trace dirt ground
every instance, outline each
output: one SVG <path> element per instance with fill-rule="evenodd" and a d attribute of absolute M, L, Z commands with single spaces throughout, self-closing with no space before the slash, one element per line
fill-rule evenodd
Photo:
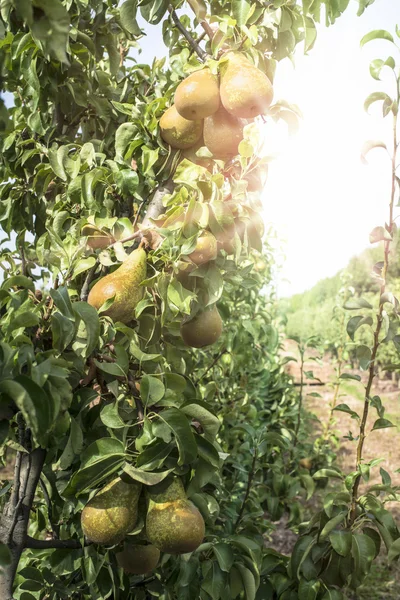
<path fill-rule="evenodd" d="M 368 434 L 364 447 L 364 460 L 368 461 L 378 457 L 383 459 L 379 465 L 371 470 L 370 482 L 360 484 L 360 491 L 371 485 L 382 482 L 378 468 L 382 467 L 392 476 L 392 485 L 400 485 L 400 473 L 395 472 L 400 466 L 400 412 L 399 408 L 400 390 L 389 380 L 374 380 L 373 395 L 379 395 L 386 409 L 385 417 L 394 423 L 395 427 L 377 430 Z M 383 550 L 374 565 L 371 573 L 364 584 L 356 593 L 348 591 L 347 600 L 398 600 L 400 596 L 400 563 L 388 564 L 385 550 Z M 306 386 L 304 408 L 317 417 L 314 429 L 317 436 L 322 427 L 319 422 L 326 423 L 329 417 L 329 409 L 333 396 L 333 388 L 331 383 L 334 378 L 334 371 L 330 357 L 325 355 L 320 365 L 313 361 L 306 362 L 305 370 L 313 372 L 323 385 Z M 345 438 L 351 430 L 355 437 L 358 432 L 358 423 L 346 413 L 335 411 L 336 422 L 334 428 L 339 434 L 339 447 L 337 451 L 337 463 L 346 473 L 355 470 L 355 461 L 356 443 Z M 351 409 L 359 413 L 362 409 L 366 373 L 353 371 L 363 377 L 361 382 L 351 380 L 343 381 L 338 402 L 347 404 Z M 286 519 L 281 519 L 273 535 L 272 546 L 285 554 L 290 553 L 297 538 L 286 526 Z M 300 369 L 298 363 L 290 362 L 287 367 L 296 384 L 300 382 Z M 378 416 L 375 409 L 370 408 L 366 431 L 370 431 Z M 393 512 L 396 520 L 400 526 L 400 503 L 391 503 L 386 505 Z M 316 510 L 325 491 L 319 496 L 315 496 L 306 510 L 311 511 Z M 289 341 L 285 348 L 285 354 L 296 357 L 296 345 Z M 311 392 L 319 392 L 321 399 L 306 395 Z M 352 372 L 349 368 L 345 372 Z"/>

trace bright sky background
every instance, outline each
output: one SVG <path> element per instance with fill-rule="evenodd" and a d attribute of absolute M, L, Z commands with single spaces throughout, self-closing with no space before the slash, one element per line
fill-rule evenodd
<path fill-rule="evenodd" d="M 279 157 L 271 165 L 269 178 L 264 194 L 264 215 L 266 222 L 273 224 L 284 243 L 286 259 L 278 281 L 279 296 L 289 296 L 309 288 L 322 278 L 333 275 L 347 264 L 350 257 L 362 251 L 368 244 L 368 234 L 374 226 L 383 224 L 387 216 L 390 191 L 390 164 L 384 150 L 373 150 L 369 156 L 369 167 L 360 163 L 360 149 L 366 139 L 383 139 L 390 142 L 390 116 L 384 122 L 381 116 L 381 102 L 371 107 L 369 117 L 363 110 L 364 100 L 369 93 L 383 89 L 390 94 L 393 89 L 393 77 L 388 71 L 382 74 L 383 83 L 376 82 L 369 76 L 369 62 L 376 57 L 386 59 L 390 54 L 400 61 L 400 52 L 395 53 L 394 45 L 384 41 L 371 42 L 361 49 L 359 43 L 362 36 L 374 29 L 387 29 L 395 36 L 395 23 L 400 24 L 400 0 L 378 0 L 360 17 L 356 16 L 358 2 L 351 0 L 349 7 L 343 16 L 330 28 L 320 27 L 314 49 L 306 56 L 298 49 L 294 67 L 288 59 L 279 63 L 275 83 L 275 99 L 285 99 L 298 105 L 304 116 L 299 133 L 288 141 L 285 124 L 271 129 L 271 151 L 279 150 Z M 150 26 L 142 21 L 148 37 L 141 40 L 142 53 L 139 60 L 148 63 L 167 54 L 162 40 L 161 26 Z"/>

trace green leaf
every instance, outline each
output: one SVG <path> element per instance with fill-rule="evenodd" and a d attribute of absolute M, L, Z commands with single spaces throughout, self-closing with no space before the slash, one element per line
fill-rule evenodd
<path fill-rule="evenodd" d="M 331 543 L 333 548 L 336 552 L 342 556 L 346 557 L 350 553 L 352 545 L 352 533 L 349 531 L 339 530 L 341 531 L 335 531 L 330 534 L 329 539 Z"/>
<path fill-rule="evenodd" d="M 175 408 L 170 408 L 163 411 L 158 415 L 170 428 L 174 434 L 178 448 L 179 456 L 178 465 L 189 464 L 193 462 L 197 455 L 197 445 L 192 431 L 186 416 L 183 412 Z"/>
<path fill-rule="evenodd" d="M 342 373 L 339 379 L 361 381 L 361 377 L 358 375 L 356 375 L 348 373 Z"/>
<path fill-rule="evenodd" d="M 156 473 L 150 473 L 134 467 L 132 465 L 125 463 L 123 469 L 131 478 L 144 484 L 144 485 L 151 486 L 156 485 L 165 479 L 173 470 L 173 468 L 167 470 L 162 472 Z"/>
<path fill-rule="evenodd" d="M 347 510 L 343 511 L 342 511 L 337 515 L 328 521 L 323 528 L 319 536 L 319 540 L 322 541 L 328 537 L 328 536 L 335 527 L 344 521 L 344 520 L 348 514 Z"/>
<path fill-rule="evenodd" d="M 63 315 L 69 319 L 75 321 L 75 316 L 73 310 L 71 301 L 69 295 L 67 286 L 62 286 L 58 288 L 50 290 L 50 295 L 53 300 L 56 307 L 60 312 Z"/>
<path fill-rule="evenodd" d="M 343 478 L 342 474 L 338 472 L 333 469 L 321 469 L 314 473 L 312 478 L 317 479 L 321 479 L 327 477 L 338 478 L 343 479 Z"/>
<path fill-rule="evenodd" d="M 73 417 L 71 417 L 71 423 L 70 432 L 67 444 L 59 460 L 59 465 L 62 470 L 67 470 L 73 462 L 75 457 L 80 455 L 82 451 L 83 445 L 83 434 L 81 428 Z"/>
<path fill-rule="evenodd" d="M 354 561 L 354 571 L 352 577 L 352 585 L 357 586 L 361 584 L 365 576 L 370 572 L 371 564 L 375 556 L 375 544 L 369 536 L 355 533 L 352 537 L 352 554 Z"/>
<path fill-rule="evenodd" d="M 153 376 L 149 375 L 144 375 L 140 381 L 140 395 L 142 399 L 145 406 L 151 406 L 155 404 L 162 399 L 165 393 L 165 386 L 161 380 Z"/>
<path fill-rule="evenodd" d="M 364 345 L 359 345 L 356 349 L 356 356 L 360 363 L 360 368 L 363 370 L 367 370 L 370 364 L 372 354 L 370 348 Z"/>
<path fill-rule="evenodd" d="M 217 562 L 212 562 L 208 571 L 201 586 L 204 591 L 210 596 L 212 600 L 219 600 L 224 587 L 225 581 L 225 575 L 221 570 Z"/>
<path fill-rule="evenodd" d="M 307 535 L 299 537 L 293 549 L 292 554 L 290 560 L 290 570 L 292 577 L 299 579 L 300 574 L 300 569 L 303 562 L 309 553 L 316 542 L 315 536 Z"/>
<path fill-rule="evenodd" d="M 167 10 L 169 4 L 169 0 L 154 0 L 152 1 L 140 6 L 140 10 L 143 18 L 148 22 L 154 25 L 159 23 Z"/>
<path fill-rule="evenodd" d="M 382 92 L 374 92 L 369 95 L 366 99 L 364 103 L 364 109 L 368 114 L 368 110 L 370 106 L 374 103 L 378 101 L 383 101 L 390 104 L 391 107 L 393 103 L 393 100 L 386 93 Z"/>
<path fill-rule="evenodd" d="M 86 351 L 85 356 L 88 357 L 95 349 L 98 343 L 100 334 L 100 320 L 96 309 L 92 306 L 85 302 L 76 302 L 72 304 L 72 309 L 76 316 L 83 321 L 85 325 L 87 338 L 86 339 Z"/>
<path fill-rule="evenodd" d="M 376 420 L 373 426 L 372 431 L 386 428 L 395 427 L 395 426 L 392 422 L 388 420 L 383 418 L 380 418 Z"/>
<path fill-rule="evenodd" d="M 195 14 L 198 21 L 204 20 L 206 18 L 207 12 L 207 8 L 206 3 L 202 0 L 187 0 L 191 8 Z"/>
<path fill-rule="evenodd" d="M 14 402 L 23 415 L 28 427 L 32 430 L 33 436 L 39 445 L 46 447 L 49 432 L 58 414 L 59 408 L 59 401 L 55 396 L 49 397 L 44 390 L 28 377 L 24 375 L 20 375 L 12 380 L 4 380 L 0 382 L 0 392 L 10 397 Z"/>
<path fill-rule="evenodd" d="M 246 600 L 255 600 L 257 588 L 253 572 L 242 564 L 238 562 L 234 564 L 239 571 L 242 579 L 245 595 Z"/>
<path fill-rule="evenodd" d="M 299 592 L 299 597 L 303 600 L 314 600 L 317 598 L 319 590 L 321 585 L 320 581 L 314 579 L 308 580 L 301 578 L 299 585 L 298 594 Z"/>
<path fill-rule="evenodd" d="M 400 555 L 400 538 L 399 538 L 393 542 L 390 547 L 388 553 L 388 559 L 390 563 Z"/>
<path fill-rule="evenodd" d="M 363 325 L 367 325 L 372 326 L 373 322 L 373 321 L 372 317 L 355 316 L 350 319 L 347 324 L 347 332 L 350 338 L 354 341 L 354 336 L 356 331 Z"/>
<path fill-rule="evenodd" d="M 181 406 L 181 409 L 184 414 L 200 422 L 205 433 L 212 438 L 215 438 L 221 425 L 221 423 L 217 416 L 212 413 L 209 406 L 206 403 L 199 401 L 194 402 L 190 401 Z"/>
<path fill-rule="evenodd" d="M 360 42 L 360 46 L 362 47 L 367 43 L 370 41 L 377 39 L 381 39 L 389 41 L 393 43 L 394 43 L 394 40 L 392 36 L 388 31 L 384 30 L 374 30 L 363 36 L 363 37 Z"/>
<path fill-rule="evenodd" d="M 344 304 L 343 308 L 349 310 L 353 310 L 362 308 L 366 308 L 371 309 L 373 308 L 371 304 L 366 300 L 364 298 L 360 297 L 361 298 L 353 298 L 349 300 Z"/>
<path fill-rule="evenodd" d="M 212 547 L 215 556 L 222 571 L 229 572 L 234 562 L 235 558 L 234 553 L 232 549 L 228 544 L 224 543 L 218 543 Z"/>
<path fill-rule="evenodd" d="M 333 410 L 346 413 L 350 415 L 353 418 L 357 420 L 360 418 L 358 414 L 350 408 L 347 404 L 342 403 L 338 405 L 333 409 Z"/>
<path fill-rule="evenodd" d="M 13 287 L 20 287 L 31 290 L 33 292 L 35 292 L 35 287 L 33 281 L 27 277 L 21 275 L 17 275 L 5 279 L 2 284 L 1 287 L 2 290 L 8 290 Z"/>
<path fill-rule="evenodd" d="M 39 324 L 40 320 L 38 315 L 32 312 L 25 312 L 18 314 L 14 319 L 13 317 L 8 328 L 8 331 L 11 332 L 19 328 L 24 328 L 31 327 L 35 326 Z"/>
<path fill-rule="evenodd" d="M 95 359 L 94 362 L 97 368 L 101 370 L 102 372 L 118 377 L 122 377 L 126 378 L 126 375 L 122 367 L 118 363 L 114 362 L 115 363 L 105 362 L 101 362 Z"/>

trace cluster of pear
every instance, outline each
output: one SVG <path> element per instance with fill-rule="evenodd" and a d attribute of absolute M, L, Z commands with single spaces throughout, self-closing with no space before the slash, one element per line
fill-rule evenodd
<path fill-rule="evenodd" d="M 147 543 L 135 544 L 125 541 L 123 549 L 116 554 L 118 565 L 130 574 L 144 574 L 153 570 L 158 564 L 161 552 L 172 554 L 182 554 L 192 552 L 202 543 L 205 533 L 204 520 L 195 505 L 187 498 L 182 481 L 176 477 L 171 477 L 157 485 L 146 488 L 145 495 L 146 514 L 144 532 Z M 119 544 L 135 527 L 139 514 L 139 502 L 143 486 L 138 482 L 116 478 L 99 491 L 85 506 L 81 515 L 81 523 L 84 534 L 90 542 L 109 546 Z"/>
<path fill-rule="evenodd" d="M 175 104 L 165 111 L 160 120 L 161 137 L 173 148 L 183 150 L 192 148 L 203 141 L 215 158 L 225 159 L 238 153 L 238 147 L 243 137 L 243 128 L 247 123 L 246 119 L 252 119 L 266 112 L 273 99 L 273 87 L 267 76 L 255 66 L 240 52 L 230 51 L 221 60 L 219 66 L 219 78 L 207 67 L 193 73 L 180 83 L 175 92 Z"/>

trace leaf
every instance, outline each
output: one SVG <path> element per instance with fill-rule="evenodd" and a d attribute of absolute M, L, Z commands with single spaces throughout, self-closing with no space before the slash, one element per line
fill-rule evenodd
<path fill-rule="evenodd" d="M 357 533 L 352 536 L 352 554 L 354 561 L 354 570 L 352 578 L 352 584 L 357 586 L 361 584 L 365 576 L 369 573 L 372 562 L 375 556 L 375 545 L 373 541 L 369 536 L 362 534 L 357 534 Z"/>
<path fill-rule="evenodd" d="M 234 564 L 239 571 L 242 579 L 245 595 L 246 600 L 255 600 L 256 594 L 257 589 L 255 579 L 252 571 L 240 563 L 238 562 Z"/>
<path fill-rule="evenodd" d="M 153 24 L 158 24 L 161 20 L 167 10 L 169 4 L 169 0 L 152 0 L 152 1 L 140 6 L 140 10 L 143 18 L 149 23 Z"/>
<path fill-rule="evenodd" d="M 85 302 L 75 302 L 72 306 L 73 312 L 85 323 L 87 337 L 86 340 L 86 351 L 85 356 L 88 357 L 95 349 L 98 343 L 100 334 L 100 320 L 96 309 L 92 306 Z"/>
<path fill-rule="evenodd" d="M 212 438 L 215 438 L 221 425 L 221 423 L 217 416 L 212 413 L 209 406 L 205 403 L 199 401 L 195 402 L 190 401 L 181 406 L 182 412 L 193 419 L 199 421 L 203 428 L 204 432 Z"/>
<path fill-rule="evenodd" d="M 301 578 L 299 585 L 299 590 L 298 588 L 299 596 L 297 596 L 303 600 L 316 600 L 321 585 L 320 581 L 314 579 L 308 580 Z"/>
<path fill-rule="evenodd" d="M 46 447 L 47 441 L 47 436 L 58 414 L 59 408 L 59 401 L 54 397 L 49 397 L 44 390 L 28 377 L 24 375 L 20 375 L 11 380 L 4 380 L 0 382 L 0 392 L 10 397 L 15 403 L 17 407 L 22 413 L 28 427 L 32 430 L 34 438 L 40 446 Z"/>
<path fill-rule="evenodd" d="M 316 542 L 315 538 L 310 535 L 300 536 L 299 538 L 294 546 L 290 560 L 290 571 L 293 577 L 299 578 L 300 570 L 302 564 Z"/>
<path fill-rule="evenodd" d="M 2 290 L 8 290 L 13 287 L 20 287 L 31 290 L 33 292 L 35 292 L 35 285 L 31 279 L 22 275 L 17 275 L 5 279 L 2 284 L 1 287 Z"/>
<path fill-rule="evenodd" d="M 215 556 L 222 571 L 229 572 L 234 562 L 235 558 L 234 553 L 232 549 L 228 544 L 224 543 L 216 543 L 212 548 Z"/>
<path fill-rule="evenodd" d="M 361 381 L 361 377 L 358 375 L 356 375 L 348 373 L 342 373 L 339 378 L 339 379 L 348 380 L 352 380 Z"/>
<path fill-rule="evenodd" d="M 202 0 L 188 0 L 188 3 L 195 14 L 197 19 L 199 22 L 205 19 L 207 14 L 207 8 L 206 3 Z"/>
<path fill-rule="evenodd" d="M 340 530 L 342 531 L 335 531 L 330 534 L 329 539 L 331 543 L 333 548 L 336 552 L 342 556 L 346 557 L 350 553 L 352 545 L 352 533 L 349 531 Z"/>
<path fill-rule="evenodd" d="M 71 417 L 71 423 L 70 432 L 67 444 L 59 460 L 59 465 L 62 470 L 67 470 L 70 466 L 74 460 L 75 456 L 79 456 L 82 451 L 83 445 L 83 434 L 81 428 L 73 417 Z"/>
<path fill-rule="evenodd" d="M 360 368 L 363 370 L 367 370 L 370 364 L 371 359 L 372 355 L 371 351 L 369 347 L 364 345 L 359 345 L 356 349 L 356 356 L 360 363 Z"/>
<path fill-rule="evenodd" d="M 374 92 L 369 95 L 366 99 L 364 103 L 364 109 L 368 114 L 368 110 L 370 106 L 374 103 L 382 100 L 383 101 L 391 106 L 392 106 L 393 102 L 393 100 L 386 93 L 382 92 Z"/>
<path fill-rule="evenodd" d="M 388 31 L 384 30 L 374 30 L 363 36 L 363 37 L 360 42 L 360 46 L 362 47 L 367 43 L 370 41 L 377 39 L 381 39 L 389 41 L 393 43 L 394 43 L 394 40 L 392 36 Z"/>
<path fill-rule="evenodd" d="M 338 405 L 333 409 L 333 410 L 346 413 L 350 415 L 353 418 L 357 420 L 360 418 L 358 414 L 350 408 L 347 404 L 342 403 Z"/>
<path fill-rule="evenodd" d="M 50 290 L 50 295 L 53 300 L 56 307 L 60 312 L 63 315 L 69 319 L 75 321 L 75 316 L 72 308 L 72 304 L 69 295 L 67 286 L 62 286 L 58 288 Z"/>
<path fill-rule="evenodd" d="M 165 393 L 165 386 L 161 380 L 153 376 L 149 375 L 144 375 L 140 381 L 140 395 L 142 399 L 145 406 L 151 406 L 155 404 L 162 399 Z"/>
<path fill-rule="evenodd" d="M 381 226 L 378 226 L 373 229 L 369 235 L 369 240 L 371 244 L 376 243 L 382 241 L 391 241 L 392 237 L 389 232 L 385 228 Z"/>
<path fill-rule="evenodd" d="M 97 368 L 101 370 L 103 372 L 113 376 L 126 378 L 126 375 L 122 367 L 122 366 L 117 363 L 101 362 L 95 359 L 94 358 L 94 362 Z"/>
<path fill-rule="evenodd" d="M 395 427 L 395 426 L 392 422 L 388 420 L 383 418 L 380 418 L 376 420 L 373 426 L 372 431 L 386 428 Z"/>
<path fill-rule="evenodd" d="M 363 325 L 367 325 L 372 326 L 373 322 L 373 321 L 372 317 L 355 316 L 350 319 L 347 324 L 347 332 L 350 338 L 354 341 L 354 336 L 356 331 Z"/>
<path fill-rule="evenodd" d="M 164 480 L 173 470 L 173 468 L 167 470 L 162 472 L 156 473 L 150 473 L 134 467 L 126 462 L 123 468 L 123 470 L 133 479 L 142 483 L 145 485 L 150 486 L 156 485 Z"/>
<path fill-rule="evenodd" d="M 178 448 L 179 456 L 178 465 L 189 464 L 193 462 L 197 456 L 197 445 L 193 433 L 186 416 L 183 412 L 175 408 L 169 408 L 158 415 L 170 428 L 174 434 Z"/>
<path fill-rule="evenodd" d="M 337 515 L 328 521 L 325 525 L 320 533 L 319 538 L 320 542 L 326 539 L 333 529 L 338 525 L 343 522 L 347 515 L 348 515 L 348 511 L 346 510 L 342 511 Z"/>
<path fill-rule="evenodd" d="M 122 5 L 120 9 L 120 18 L 122 27 L 131 34 L 135 36 L 141 36 L 141 30 L 137 22 L 136 18 L 136 14 L 137 0 L 126 0 Z"/>
<path fill-rule="evenodd" d="M 210 596 L 212 600 L 218 600 L 221 596 L 224 587 L 225 579 L 225 575 L 221 570 L 217 562 L 213 561 L 202 583 L 201 588 Z"/>
<path fill-rule="evenodd" d="M 349 310 L 353 310 L 362 308 L 366 308 L 371 309 L 373 308 L 371 304 L 368 301 L 361 297 L 357 298 L 354 298 L 347 301 L 343 306 L 344 309 Z"/>
<path fill-rule="evenodd" d="M 317 479 L 321 479 L 327 477 L 338 478 L 343 479 L 343 478 L 342 474 L 332 469 L 321 469 L 314 473 L 312 478 Z"/>
<path fill-rule="evenodd" d="M 400 538 L 399 538 L 393 542 L 390 547 L 388 553 L 388 558 L 389 562 L 391 562 L 400 555 Z"/>
<path fill-rule="evenodd" d="M 364 141 L 361 152 L 361 160 L 364 164 L 368 164 L 367 160 L 366 159 L 367 154 L 373 149 L 376 148 L 382 148 L 386 150 L 387 152 L 387 148 L 385 143 L 379 140 L 369 140 L 365 142 Z"/>

